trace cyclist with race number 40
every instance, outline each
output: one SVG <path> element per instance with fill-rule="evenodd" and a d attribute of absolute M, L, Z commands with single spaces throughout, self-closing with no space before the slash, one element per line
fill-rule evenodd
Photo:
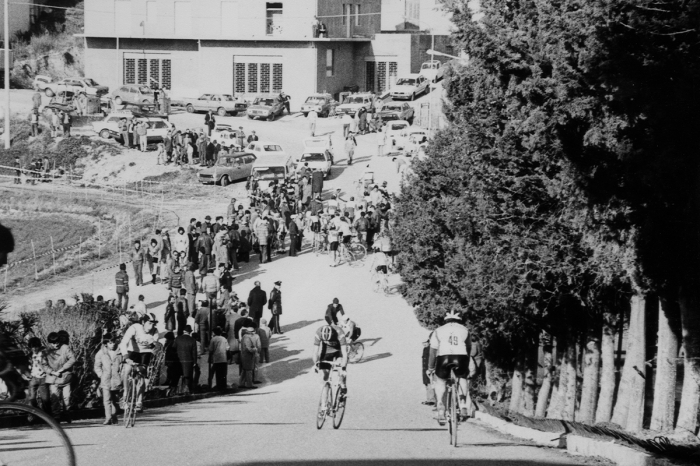
<path fill-rule="evenodd" d="M 333 324 L 331 325 L 323 325 L 316 331 L 314 341 L 315 348 L 313 356 L 313 361 L 316 366 L 315 372 L 321 371 L 324 383 L 329 380 L 329 376 L 335 362 L 340 359 L 340 365 L 341 369 L 339 382 L 340 382 L 342 400 L 344 401 L 347 395 L 347 389 L 346 382 L 347 376 L 348 350 L 347 341 L 344 332 L 339 326 Z"/>
<path fill-rule="evenodd" d="M 458 380 L 460 389 L 459 402 L 463 419 L 468 417 L 467 401 L 468 385 L 467 379 L 472 376 L 476 369 L 476 365 L 472 364 L 470 331 L 461 322 L 462 318 L 459 312 L 450 312 L 445 317 L 445 324 L 434 331 L 430 339 L 430 347 L 428 367 L 428 376 L 434 375 L 436 397 L 438 402 L 438 422 L 442 425 L 446 423 L 445 413 L 444 396 L 446 389 L 446 380 L 450 378 L 450 372 L 452 368 Z"/>

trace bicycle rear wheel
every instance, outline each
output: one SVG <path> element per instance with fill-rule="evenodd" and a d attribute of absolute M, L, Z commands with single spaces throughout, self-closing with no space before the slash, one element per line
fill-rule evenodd
<path fill-rule="evenodd" d="M 316 421 L 317 429 L 321 429 L 323 426 L 331 405 L 331 391 L 330 386 L 327 382 L 323 387 L 321 392 L 321 396 L 319 402 Z"/>
<path fill-rule="evenodd" d="M 72 466 L 76 464 L 75 453 L 67 435 L 57 422 L 42 410 L 18 403 L 4 402 L 0 404 L 0 414 L 8 427 L 0 431 L 0 464 L 11 466 L 32 466 L 41 464 L 63 466 Z M 30 426 L 20 427 L 12 427 L 13 418 L 23 426 L 28 416 L 33 417 Z"/>
<path fill-rule="evenodd" d="M 336 389 L 334 399 L 334 408 L 333 425 L 334 429 L 338 429 L 342 422 L 344 415 L 346 404 L 346 399 L 340 400 L 341 395 L 340 394 L 341 387 L 339 385 Z"/>
<path fill-rule="evenodd" d="M 356 342 L 349 344 L 348 359 L 350 363 L 357 363 L 361 360 L 364 353 L 364 345 L 360 342 Z"/>

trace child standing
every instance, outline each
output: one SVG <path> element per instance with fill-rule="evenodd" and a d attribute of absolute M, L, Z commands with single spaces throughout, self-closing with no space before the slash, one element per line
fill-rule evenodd
<path fill-rule="evenodd" d="M 27 343 L 31 351 L 31 378 L 29 382 L 29 401 L 32 407 L 37 407 L 36 399 L 38 394 L 41 401 L 41 409 L 50 413 L 50 401 L 48 387 L 45 379 L 47 374 L 50 370 L 47 359 L 45 350 L 40 339 L 36 337 L 31 337 Z"/>

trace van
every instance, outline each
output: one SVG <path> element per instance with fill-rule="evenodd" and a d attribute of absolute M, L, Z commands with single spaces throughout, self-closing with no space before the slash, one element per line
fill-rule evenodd
<path fill-rule="evenodd" d="M 260 189 L 266 189 L 274 179 L 281 183 L 291 177 L 294 171 L 294 164 L 291 156 L 287 155 L 262 155 L 257 158 L 253 164 L 251 171 L 252 176 L 258 180 L 258 185 Z"/>

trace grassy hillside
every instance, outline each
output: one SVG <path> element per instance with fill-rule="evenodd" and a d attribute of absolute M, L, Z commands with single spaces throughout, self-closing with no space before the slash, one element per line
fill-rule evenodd
<path fill-rule="evenodd" d="M 83 75 L 83 42 L 81 38 L 76 38 L 73 34 L 82 33 L 84 29 L 83 0 L 52 0 L 51 5 L 69 8 L 78 8 L 74 10 L 67 10 L 42 8 L 38 19 L 32 30 L 19 33 L 12 41 L 12 46 L 14 50 L 14 65 L 11 71 L 11 83 L 13 88 L 31 88 L 34 76 L 38 74 L 47 75 L 57 79 Z"/>

